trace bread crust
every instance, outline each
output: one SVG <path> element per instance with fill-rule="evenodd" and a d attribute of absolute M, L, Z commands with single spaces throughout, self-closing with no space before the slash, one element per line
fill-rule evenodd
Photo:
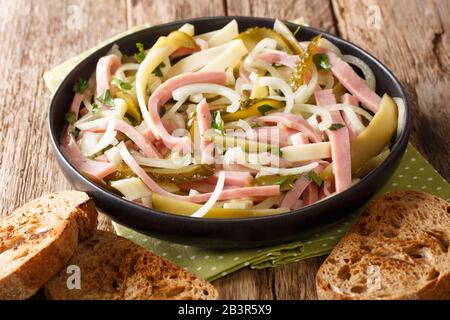
<path fill-rule="evenodd" d="M 426 193 L 413 191 L 398 191 L 389 193 L 373 201 L 366 210 L 362 217 L 340 241 L 320 267 L 316 277 L 316 286 L 318 298 L 323 300 L 380 299 L 400 300 L 415 299 L 450 299 L 450 256 L 449 252 L 450 222 L 449 202 Z M 368 290 L 368 285 L 364 286 L 364 280 L 368 283 L 368 267 L 371 263 L 379 267 L 379 279 L 382 284 L 378 289 Z"/>
<path fill-rule="evenodd" d="M 76 265 L 80 268 L 81 276 L 81 289 L 68 289 L 66 283 L 68 276 L 64 268 L 45 285 L 45 294 L 48 299 L 61 300 L 110 299 L 119 300 L 178 299 L 216 299 L 218 295 L 216 290 L 212 285 L 166 260 L 124 238 L 104 231 L 98 230 L 94 237 L 81 243 L 67 265 Z"/>
<path fill-rule="evenodd" d="M 27 299 L 33 295 L 56 273 L 61 269 L 70 258 L 78 245 L 78 241 L 93 235 L 97 225 L 97 212 L 93 201 L 86 193 L 74 191 L 66 191 L 51 194 L 37 199 L 17 209 L 9 215 L 3 218 L 0 223 L 0 258 L 6 267 L 0 278 L 0 299 Z M 47 230 L 45 224 L 47 218 L 53 223 Z M 47 215 L 55 215 L 58 209 L 61 215 L 57 217 Z M 19 238 L 16 244 L 14 238 Z M 18 220 L 23 222 L 17 224 Z M 38 228 L 33 228 L 35 224 Z"/>

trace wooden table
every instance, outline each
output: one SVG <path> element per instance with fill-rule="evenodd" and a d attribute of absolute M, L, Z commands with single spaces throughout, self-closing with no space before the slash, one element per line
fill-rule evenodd
<path fill-rule="evenodd" d="M 450 106 L 450 18 L 450 1 L 446 0 L 290 0 L 259 0 L 251 1 L 229 0 L 160 0 L 154 1 L 120 0 L 101 1 L 73 0 L 50 1 L 42 0 L 0 0 L 0 206 L 5 213 L 35 197 L 56 190 L 71 189 L 58 168 L 49 142 L 46 119 L 50 95 L 42 80 L 44 71 L 74 55 L 130 27 L 146 23 L 156 24 L 191 17 L 222 15 L 251 15 L 293 19 L 301 16 L 311 25 L 338 35 L 353 42 L 372 53 L 391 69 L 402 82 L 412 102 L 413 110 L 412 142 L 445 178 L 450 179 Z M 314 276 L 322 259 L 317 258 L 277 268 L 257 271 L 244 269 L 215 282 L 223 299 L 316 299 Z M 110 221 L 103 216 L 99 227 L 105 229 L 111 228 Z"/>

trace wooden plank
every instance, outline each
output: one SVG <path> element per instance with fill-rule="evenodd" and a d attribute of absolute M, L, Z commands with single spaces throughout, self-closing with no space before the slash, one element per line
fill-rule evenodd
<path fill-rule="evenodd" d="M 227 0 L 227 15 L 235 15 L 252 16 L 278 18 L 282 20 L 291 20 L 303 17 L 310 26 L 334 33 L 335 31 L 335 27 L 332 9 L 328 0 L 274 0 L 270 1 L 264 0 Z"/>
<path fill-rule="evenodd" d="M 284 300 L 289 300 L 293 299 L 298 300 L 313 300 L 317 299 L 315 283 L 315 276 L 320 265 L 324 258 L 325 257 L 319 257 L 301 261 L 296 263 L 289 264 L 285 266 L 274 269 L 274 292 L 277 299 Z"/>
<path fill-rule="evenodd" d="M 159 24 L 184 19 L 207 16 L 214 16 L 225 15 L 224 1 L 220 0 L 179 0 L 149 1 L 127 0 L 128 18 L 128 23 L 129 27 L 137 25 L 141 25 L 146 23 Z"/>
<path fill-rule="evenodd" d="M 411 137 L 413 143 L 426 157 L 430 162 L 446 179 L 450 181 L 450 137 L 448 133 L 449 129 L 450 109 L 447 104 L 450 99 L 450 74 L 449 70 L 450 60 L 450 21 L 447 17 L 450 13 L 450 2 L 442 0 L 427 1 L 415 0 L 401 0 L 397 1 L 375 0 L 354 1 L 350 0 L 333 0 L 333 5 L 337 14 L 337 21 L 342 37 L 348 39 L 370 52 L 392 70 L 401 81 L 411 99 L 413 110 L 413 128 Z"/>
<path fill-rule="evenodd" d="M 271 269 L 257 270 L 252 270 L 248 268 L 245 268 L 218 280 L 213 283 L 218 290 L 220 299 L 229 300 L 239 299 L 250 300 L 270 300 L 276 298 L 273 291 L 273 273 Z"/>
<path fill-rule="evenodd" d="M 125 12 L 125 4 L 124 0 L 104 1 L 65 1 L 50 2 L 43 0 L 32 1 L 22 0 L 14 1 L 2 0 L 0 4 L 0 33 L 2 41 L 0 43 L 0 73 L 2 80 L 0 86 L 0 157 L 0 205 L 3 214 L 34 198 L 53 191 L 70 188 L 58 167 L 49 142 L 47 127 L 47 111 L 50 95 L 43 82 L 43 73 L 51 67 L 92 46 L 102 40 L 126 29 L 126 15 L 117 13 Z M 97 13 L 101 6 L 102 14 Z"/>

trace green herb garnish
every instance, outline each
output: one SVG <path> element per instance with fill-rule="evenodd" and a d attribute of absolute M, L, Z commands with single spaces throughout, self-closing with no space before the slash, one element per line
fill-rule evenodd
<path fill-rule="evenodd" d="M 102 95 L 98 96 L 97 99 L 99 101 L 105 105 L 112 107 L 114 106 L 114 103 L 110 90 L 105 90 Z"/>
<path fill-rule="evenodd" d="M 266 112 L 273 110 L 275 110 L 275 108 L 267 104 L 264 104 L 262 105 L 257 108 L 259 112 L 263 115 L 265 115 Z"/>
<path fill-rule="evenodd" d="M 73 125 L 76 121 L 76 114 L 73 112 L 69 112 L 65 114 L 65 119 L 69 124 Z"/>
<path fill-rule="evenodd" d="M 322 185 L 323 181 L 318 174 L 317 174 L 312 170 L 307 173 L 307 179 L 314 182 L 319 188 Z"/>
<path fill-rule="evenodd" d="M 76 81 L 76 82 L 73 87 L 73 91 L 82 94 L 88 87 L 88 81 L 84 79 L 80 78 Z"/>
<path fill-rule="evenodd" d="M 124 117 L 124 120 L 130 124 L 130 125 L 135 126 L 137 125 L 137 121 L 134 118 L 130 117 L 127 113 Z M 128 137 L 127 141 L 129 139 Z"/>
<path fill-rule="evenodd" d="M 144 45 L 141 43 L 136 43 L 136 47 L 138 48 L 139 52 L 134 55 L 134 56 L 138 63 L 142 63 L 144 60 L 146 56 L 145 49 L 144 50 Z"/>
<path fill-rule="evenodd" d="M 77 138 L 79 136 L 80 130 L 78 128 L 74 128 L 74 130 L 70 133 L 74 136 L 73 137 Z"/>
<path fill-rule="evenodd" d="M 328 129 L 328 130 L 335 131 L 344 127 L 345 127 L 345 125 L 340 123 L 335 123 L 331 124 L 329 128 Z"/>
<path fill-rule="evenodd" d="M 295 37 L 301 29 L 301 25 L 299 25 L 294 32 L 293 35 Z"/>
<path fill-rule="evenodd" d="M 124 90 L 131 90 L 132 86 L 131 83 L 127 82 L 121 80 L 116 78 L 112 80 L 112 84 L 118 87 L 119 89 Z"/>
<path fill-rule="evenodd" d="M 328 55 L 324 54 L 318 54 L 313 57 L 313 61 L 316 66 L 319 70 L 331 71 L 331 64 L 330 64 Z"/>
<path fill-rule="evenodd" d="M 255 100 L 253 99 L 241 99 L 240 104 L 240 108 L 243 109 L 250 107 L 251 105 L 255 103 Z"/>
<path fill-rule="evenodd" d="M 95 114 L 99 113 L 100 112 L 100 108 L 99 108 L 98 104 L 94 103 L 93 105 L 92 103 L 92 113 Z"/>
<path fill-rule="evenodd" d="M 281 149 L 276 147 L 277 148 L 272 148 L 271 151 L 271 153 L 279 157 L 282 157 L 283 153 Z"/>
<path fill-rule="evenodd" d="M 212 128 L 219 131 L 223 134 L 224 134 L 224 123 L 223 119 L 222 119 L 219 111 L 215 111 L 212 118 L 211 125 Z"/>
<path fill-rule="evenodd" d="M 278 185 L 280 186 L 284 184 L 288 179 L 288 177 L 286 177 L 280 176 L 279 179 L 274 181 L 274 185 Z"/>
<path fill-rule="evenodd" d="M 162 77 L 163 75 L 161 69 L 165 67 L 165 63 L 163 62 L 161 62 L 155 69 L 152 73 L 156 76 L 158 77 Z"/>

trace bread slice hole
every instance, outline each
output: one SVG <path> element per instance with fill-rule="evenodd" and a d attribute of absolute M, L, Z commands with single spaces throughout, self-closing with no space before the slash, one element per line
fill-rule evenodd
<path fill-rule="evenodd" d="M 353 293 L 357 294 L 361 294 L 365 292 L 366 292 L 367 289 L 366 286 L 362 285 L 356 285 L 354 286 L 349 290 Z"/>
<path fill-rule="evenodd" d="M 361 248 L 361 250 L 365 251 L 370 253 L 373 249 L 373 246 L 372 246 L 368 244 L 362 244 L 360 248 Z"/>
<path fill-rule="evenodd" d="M 416 248 L 411 248 L 407 250 L 406 251 L 407 254 L 414 259 L 422 259 L 428 262 L 430 262 L 433 260 L 433 256 L 429 248 L 425 247 L 414 247 Z"/>
<path fill-rule="evenodd" d="M 390 220 L 390 222 L 391 226 L 395 228 L 396 229 L 400 229 L 402 224 L 402 217 L 398 216 L 392 216 Z"/>
<path fill-rule="evenodd" d="M 397 230 L 387 229 L 389 230 L 385 230 L 383 234 L 385 236 L 383 237 L 390 238 L 394 238 L 398 236 L 399 232 Z"/>
<path fill-rule="evenodd" d="M 343 281 L 345 281 L 349 280 L 351 276 L 350 267 L 348 265 L 344 265 L 344 266 L 340 268 L 337 274 L 338 278 Z"/>
<path fill-rule="evenodd" d="M 369 235 L 369 232 L 366 227 L 366 223 L 361 223 L 358 227 L 359 231 L 358 233 L 363 236 L 365 236 Z"/>
<path fill-rule="evenodd" d="M 428 274 L 427 279 L 427 281 L 431 281 L 437 279 L 439 277 L 440 273 L 439 271 L 433 268 Z"/>
<path fill-rule="evenodd" d="M 442 252 L 447 253 L 449 248 L 450 242 L 448 237 L 445 232 L 438 230 L 433 230 L 429 231 L 426 231 L 426 233 L 435 239 L 438 243 L 439 247 L 440 247 Z"/>

